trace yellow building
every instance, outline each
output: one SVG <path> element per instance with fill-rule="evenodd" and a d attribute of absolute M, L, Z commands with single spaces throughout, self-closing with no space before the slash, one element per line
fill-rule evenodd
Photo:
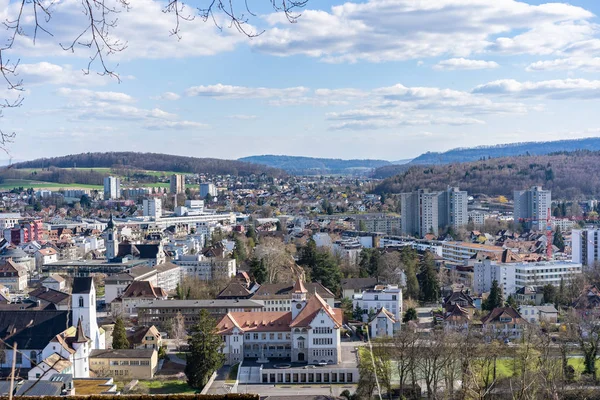
<path fill-rule="evenodd" d="M 156 327 L 153 325 L 149 327 L 139 327 L 134 330 L 127 333 L 127 338 L 131 348 L 138 349 L 154 349 L 159 350 L 162 345 L 162 338 L 160 333 Z"/>
<path fill-rule="evenodd" d="M 158 354 L 156 350 L 152 349 L 120 349 L 118 350 L 110 349 L 108 350 L 93 350 L 90 355 L 90 369 L 95 372 L 98 376 L 109 376 L 118 379 L 152 379 L 158 368 Z"/>

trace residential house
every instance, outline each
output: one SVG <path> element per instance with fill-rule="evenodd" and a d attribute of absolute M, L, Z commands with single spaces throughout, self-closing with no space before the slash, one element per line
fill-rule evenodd
<path fill-rule="evenodd" d="M 90 369 L 100 376 L 109 376 L 121 379 L 153 379 L 158 367 L 158 352 L 154 349 L 121 349 L 117 350 L 111 349 L 109 350 L 93 350 L 90 355 Z"/>
<path fill-rule="evenodd" d="M 394 315 L 385 309 L 383 306 L 373 317 L 368 323 L 369 327 L 369 334 L 371 339 L 382 337 L 392 337 L 395 331 L 395 327 L 399 325 L 399 321 L 396 320 Z"/>
<path fill-rule="evenodd" d="M 367 323 L 370 314 L 376 313 L 383 307 L 394 315 L 394 319 L 399 322 L 401 321 L 402 311 L 402 290 L 396 285 L 376 285 L 373 289 L 365 290 L 360 294 L 355 294 L 353 297 L 353 307 L 363 309 L 363 321 Z"/>
<path fill-rule="evenodd" d="M 353 299 L 354 294 L 362 294 L 362 292 L 371 289 L 373 289 L 378 282 L 376 278 L 368 277 L 370 278 L 350 278 L 342 279 L 341 283 L 342 293 L 342 298 Z"/>
<path fill-rule="evenodd" d="M 128 317 L 138 313 L 138 307 L 152 302 L 156 300 L 166 300 L 168 296 L 166 292 L 161 287 L 156 287 L 147 281 L 133 281 L 122 294 L 111 302 L 111 311 Z"/>
<path fill-rule="evenodd" d="M 521 338 L 527 322 L 520 314 L 519 312 L 512 307 L 500 307 L 493 310 L 481 320 L 484 334 L 489 340 L 515 340 Z"/>
<path fill-rule="evenodd" d="M 154 349 L 159 350 L 163 344 L 161 335 L 157 328 L 153 325 L 149 327 L 145 326 L 140 326 L 131 331 L 127 332 L 127 338 L 131 348 L 136 349 Z"/>
<path fill-rule="evenodd" d="M 61 291 L 65 289 L 66 282 L 64 278 L 57 274 L 50 274 L 49 276 L 42 279 L 41 282 L 44 287 L 58 291 Z"/>
<path fill-rule="evenodd" d="M 42 286 L 29 293 L 29 299 L 34 302 L 39 302 L 39 306 L 44 309 L 52 309 L 64 311 L 69 311 L 71 304 L 71 296 L 70 294 L 59 291 Z"/>
<path fill-rule="evenodd" d="M 106 277 L 105 282 L 105 300 L 106 304 L 110 304 L 113 300 L 122 295 L 122 294 L 131 283 L 135 281 L 149 281 L 153 286 L 158 286 L 158 272 L 153 268 L 145 266 L 136 266 L 130 268 L 125 272 L 111 275 Z"/>
<path fill-rule="evenodd" d="M 549 304 L 547 305 L 538 306 L 534 305 L 521 305 L 519 308 L 519 312 L 527 322 L 534 324 L 538 324 L 542 322 L 551 323 L 557 323 L 558 319 L 558 311 L 553 305 Z"/>
<path fill-rule="evenodd" d="M 515 293 L 515 299 L 518 305 L 542 305 L 544 297 L 542 287 L 538 286 L 525 286 L 518 289 Z"/>
<path fill-rule="evenodd" d="M 19 292 L 25 290 L 27 286 L 27 273 L 26 269 L 22 266 L 12 261 L 12 259 L 7 259 L 4 263 L 0 265 L 0 284 L 6 287 L 12 292 Z"/>
<path fill-rule="evenodd" d="M 59 261 L 59 256 L 58 251 L 51 247 L 45 247 L 47 248 L 42 248 L 38 250 L 34 253 L 36 268 L 41 271 L 42 266 L 46 264 Z"/>

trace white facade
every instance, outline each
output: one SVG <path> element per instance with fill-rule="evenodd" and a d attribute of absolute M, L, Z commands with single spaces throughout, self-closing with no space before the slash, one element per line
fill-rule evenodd
<path fill-rule="evenodd" d="M 200 183 L 200 196 L 203 200 L 209 194 L 213 197 L 217 197 L 218 193 L 216 186 L 212 183 Z"/>
<path fill-rule="evenodd" d="M 143 214 L 145 217 L 149 217 L 153 218 L 158 219 L 162 216 L 162 200 L 158 198 L 152 198 L 148 199 L 143 199 Z"/>
<path fill-rule="evenodd" d="M 236 275 L 237 271 L 236 263 L 235 259 L 208 258 L 200 254 L 183 256 L 179 259 L 172 262 L 180 267 L 182 277 L 187 276 L 197 277 L 202 280 L 209 281 L 215 279 L 219 279 L 228 278 Z"/>
<path fill-rule="evenodd" d="M 549 261 L 526 263 L 498 263 L 494 261 L 484 260 L 474 264 L 474 271 L 473 284 L 475 293 L 479 294 L 487 292 L 491 289 L 492 283 L 495 279 L 502 289 L 505 297 L 516 292 L 519 288 L 527 286 L 543 286 L 550 284 L 558 287 L 562 279 L 566 283 L 576 275 L 581 274 L 582 270 L 582 264 L 565 261 Z"/>
<path fill-rule="evenodd" d="M 543 190 L 541 186 L 535 186 L 528 190 L 518 191 L 514 191 L 514 220 L 516 224 L 523 222 L 528 229 L 539 230 L 544 230 L 546 225 L 547 218 L 551 212 L 551 190 Z"/>
<path fill-rule="evenodd" d="M 584 229 L 582 230 L 578 229 L 576 230 L 572 230 L 571 234 L 572 250 L 572 261 L 575 263 L 580 263 L 587 266 L 591 266 L 596 262 L 600 261 L 600 229 Z"/>
<path fill-rule="evenodd" d="M 117 199 L 121 196 L 121 191 L 120 178 L 116 177 L 109 176 L 104 178 L 104 200 L 112 200 Z"/>
<path fill-rule="evenodd" d="M 383 307 L 391 313 L 397 321 L 400 321 L 402 314 L 402 290 L 396 285 L 379 285 L 371 290 L 367 290 L 353 296 L 353 308 L 360 307 L 364 311 L 363 317 L 366 321 L 369 313 L 376 313 Z"/>
<path fill-rule="evenodd" d="M 19 218 L 20 220 L 21 216 L 19 213 L 0 213 L 0 230 L 8 229 L 12 228 L 19 223 Z"/>
<path fill-rule="evenodd" d="M 73 321 L 78 321 L 81 319 L 85 335 L 92 341 L 92 349 L 105 349 L 105 339 L 104 334 L 100 330 L 97 323 L 96 308 L 96 293 L 93 281 L 93 279 L 89 278 L 91 280 L 90 289 L 78 292 L 73 291 L 71 300 L 72 308 L 72 315 Z"/>

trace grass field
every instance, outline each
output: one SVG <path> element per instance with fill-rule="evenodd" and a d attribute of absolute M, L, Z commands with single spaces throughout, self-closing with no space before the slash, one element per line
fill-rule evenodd
<path fill-rule="evenodd" d="M 99 185 L 73 184 L 66 184 L 50 182 L 46 182 L 30 180 L 7 179 L 2 183 L 0 185 L 0 189 L 7 189 L 9 190 L 18 187 L 38 189 L 62 189 L 60 188 L 69 189 L 94 189 L 101 190 L 104 188 Z"/>
<path fill-rule="evenodd" d="M 150 394 L 163 394 L 186 393 L 195 393 L 196 389 L 192 388 L 188 385 L 186 381 L 174 380 L 165 380 L 155 379 L 153 380 L 140 380 L 138 383 L 139 386 L 148 389 Z"/>
<path fill-rule="evenodd" d="M 151 176 L 162 177 L 166 177 L 170 176 L 174 174 L 181 174 L 181 172 L 165 171 L 144 170 L 136 169 L 132 171 L 138 171 Z M 94 171 L 103 174 L 109 175 L 113 171 L 112 168 L 74 168 L 75 170 L 88 171 Z M 24 169 L 19 168 L 18 171 L 23 171 L 29 173 L 37 172 L 41 170 L 40 168 L 22 168 Z M 71 167 L 67 169 L 72 169 Z"/>

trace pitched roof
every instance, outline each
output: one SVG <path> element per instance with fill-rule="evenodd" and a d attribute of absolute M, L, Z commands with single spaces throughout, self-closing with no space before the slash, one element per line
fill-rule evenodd
<path fill-rule="evenodd" d="M 220 334 L 226 334 L 230 333 L 235 326 L 243 332 L 289 332 L 292 316 L 292 312 L 230 312 L 221 319 L 217 326 L 217 332 Z"/>
<path fill-rule="evenodd" d="M 60 373 L 73 364 L 70 361 L 62 357 L 57 353 L 53 353 L 42 361 L 41 363 L 44 363 L 53 369 Z"/>
<path fill-rule="evenodd" d="M 486 316 L 481 319 L 483 324 L 496 323 L 500 322 L 505 323 L 500 319 L 506 318 L 510 318 L 512 323 L 518 323 L 516 324 L 526 323 L 517 310 L 512 307 L 498 307 L 493 310 Z"/>
<path fill-rule="evenodd" d="M 143 259 L 151 259 L 156 258 L 159 253 L 161 249 L 160 244 L 140 244 L 120 243 L 118 251 L 117 258 L 122 258 L 129 255 Z"/>
<path fill-rule="evenodd" d="M 294 284 L 293 291 L 295 293 L 307 293 L 307 291 L 305 287 L 303 282 L 302 282 L 301 278 L 298 278 Z"/>
<path fill-rule="evenodd" d="M 381 315 L 389 319 L 394 323 L 396 322 L 396 320 L 395 316 L 384 307 L 381 307 L 380 309 L 369 322 L 371 322 L 375 319 L 379 317 Z"/>
<path fill-rule="evenodd" d="M 130 345 L 135 345 L 142 344 L 143 340 L 149 333 L 154 336 L 160 336 L 160 334 L 154 325 L 150 327 L 141 326 L 132 331 L 127 332 L 127 338 Z"/>
<path fill-rule="evenodd" d="M 341 286 L 343 290 L 353 289 L 356 290 L 365 290 L 374 287 L 378 283 L 376 278 L 346 278 L 341 281 Z"/>
<path fill-rule="evenodd" d="M 74 338 L 74 343 L 86 343 L 90 340 L 86 337 L 84 330 L 83 332 L 82 319 L 79 319 L 77 326 L 77 329 L 76 334 Z"/>
<path fill-rule="evenodd" d="M 16 273 L 19 275 L 17 276 L 22 276 L 26 274 L 26 269 L 22 265 L 14 263 L 11 259 L 7 259 L 4 263 L 0 265 L 0 273 Z"/>
<path fill-rule="evenodd" d="M 0 311 L 0 338 L 11 344 L 16 342 L 19 349 L 43 349 L 51 340 L 56 335 L 63 331 L 65 327 L 70 325 L 70 311 L 30 310 L 8 310 L 6 311 Z"/>
<path fill-rule="evenodd" d="M 251 293 L 244 285 L 238 282 L 232 282 L 226 286 L 216 297 L 218 298 L 231 297 L 248 297 Z"/>
<path fill-rule="evenodd" d="M 90 354 L 90 358 L 151 358 L 156 350 L 152 349 L 109 349 L 105 350 L 99 349 L 94 349 Z"/>
<path fill-rule="evenodd" d="M 445 306 L 452 305 L 458 302 L 462 303 L 466 303 L 465 307 L 474 308 L 474 301 L 472 297 L 466 293 L 462 291 L 455 291 L 445 298 L 443 302 Z"/>
<path fill-rule="evenodd" d="M 93 282 L 93 278 L 91 277 L 75 277 L 73 281 L 72 288 L 72 294 L 89 294 L 92 288 Z"/>
<path fill-rule="evenodd" d="M 166 262 L 155 266 L 155 268 L 158 272 L 159 273 L 168 271 L 176 269 L 180 269 L 180 266 L 174 264 L 170 262 Z"/>
<path fill-rule="evenodd" d="M 29 293 L 30 299 L 35 300 L 39 299 L 48 302 L 52 304 L 68 305 L 70 300 L 70 295 L 66 293 L 45 287 L 41 287 Z"/>
<path fill-rule="evenodd" d="M 65 279 L 61 276 L 58 274 L 50 274 L 50 275 L 42 280 L 42 282 L 47 282 L 45 281 L 53 280 L 56 282 L 65 282 Z"/>
<path fill-rule="evenodd" d="M 294 288 L 293 284 L 287 283 L 280 283 L 276 284 L 263 284 L 255 293 L 252 297 L 253 300 L 287 299 L 291 298 Z M 313 283 L 307 283 L 304 285 L 309 295 L 316 293 L 325 298 L 335 298 L 334 294 L 320 283 L 315 282 Z"/>
<path fill-rule="evenodd" d="M 163 298 L 167 297 L 167 294 L 162 288 L 154 287 L 151 282 L 145 281 L 134 281 L 128 285 L 126 289 L 120 297 L 123 298 Z"/>
<path fill-rule="evenodd" d="M 322 297 L 316 294 L 307 301 L 305 306 L 302 310 L 291 323 L 289 327 L 297 327 L 295 326 L 303 327 L 307 326 L 313 321 L 315 317 L 321 310 L 325 311 L 333 321 L 337 327 L 341 326 L 343 322 L 342 311 L 341 309 L 334 309 L 325 302 Z"/>

